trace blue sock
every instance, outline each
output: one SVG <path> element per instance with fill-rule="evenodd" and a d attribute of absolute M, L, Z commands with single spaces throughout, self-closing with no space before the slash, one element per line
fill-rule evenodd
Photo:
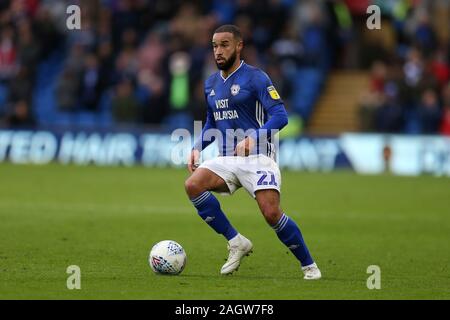
<path fill-rule="evenodd" d="M 198 212 L 198 213 L 202 219 L 218 233 L 223 235 L 228 241 L 238 234 L 237 232 L 230 223 L 220 207 L 220 204 L 216 197 L 207 190 L 197 197 L 191 200 Z"/>
<path fill-rule="evenodd" d="M 277 224 L 271 227 L 276 231 L 278 237 L 291 251 L 300 262 L 302 266 L 306 266 L 314 263 L 314 262 L 305 243 L 300 230 L 296 223 L 290 218 L 284 214 L 277 223 Z"/>

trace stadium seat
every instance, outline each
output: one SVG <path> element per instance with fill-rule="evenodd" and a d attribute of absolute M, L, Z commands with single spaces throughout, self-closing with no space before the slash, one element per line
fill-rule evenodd
<path fill-rule="evenodd" d="M 5 114 L 6 110 L 6 106 L 8 95 L 7 87 L 5 85 L 1 84 L 0 85 L 0 115 L 1 115 Z"/>
<path fill-rule="evenodd" d="M 305 120 L 308 120 L 313 110 L 314 105 L 319 97 L 323 84 L 325 76 L 321 71 L 315 68 L 300 68 L 294 75 L 292 80 L 293 86 L 293 94 L 291 102 L 293 110 L 298 114 Z"/>

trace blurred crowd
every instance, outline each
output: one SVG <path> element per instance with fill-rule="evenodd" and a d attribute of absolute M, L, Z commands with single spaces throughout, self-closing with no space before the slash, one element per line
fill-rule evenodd
<path fill-rule="evenodd" d="M 212 56 L 211 39 L 213 30 L 221 24 L 232 23 L 238 25 L 243 33 L 245 45 L 243 58 L 248 63 L 264 69 L 271 77 L 290 110 L 291 123 L 299 127 L 291 132 L 299 132 L 303 121 L 307 121 L 331 68 L 372 68 L 371 88 L 363 97 L 360 110 L 362 131 L 435 133 L 441 130 L 450 130 L 443 122 L 448 121 L 450 104 L 448 58 L 448 46 L 438 34 L 432 18 L 437 3 L 449 6 L 446 0 L 429 1 L 399 0 L 374 1 L 364 0 L 147 0 L 1 0 L 0 5 L 0 123 L 10 127 L 30 127 L 78 121 L 80 125 L 89 118 L 93 125 L 100 123 L 106 125 L 129 124 L 170 128 L 192 126 L 193 120 L 203 120 L 205 116 L 203 85 L 204 79 L 217 70 Z M 373 3 L 379 4 L 383 11 L 383 42 L 357 30 L 365 28 L 366 8 Z M 81 30 L 69 30 L 66 25 L 67 7 L 76 3 L 81 9 Z M 386 32 L 391 32 L 395 40 L 386 40 Z M 366 43 L 357 49 L 355 43 Z M 87 115 L 78 118 L 71 115 Z"/>
<path fill-rule="evenodd" d="M 56 47 L 57 43 L 61 41 L 61 36 L 56 30 L 47 10 L 39 10 L 38 1 L 0 1 L 0 121 L 2 117 L 10 126 L 25 125 L 31 126 L 35 124 L 32 108 L 32 99 L 38 63 L 47 58 Z"/>
<path fill-rule="evenodd" d="M 110 113 L 113 123 L 163 124 L 168 127 L 184 127 L 192 125 L 192 120 L 204 120 L 205 110 L 203 90 L 203 80 L 216 70 L 211 48 L 212 31 L 223 23 L 235 23 L 241 28 L 246 46 L 244 58 L 247 63 L 265 68 L 289 98 L 288 80 L 301 65 L 309 65 L 325 73 L 329 60 L 327 55 L 324 23 L 319 5 L 308 1 L 311 10 L 303 12 L 306 1 L 282 0 L 251 1 L 247 0 L 184 1 L 178 0 L 117 0 L 83 1 L 45 0 L 11 0 L 1 2 L 0 13 L 0 113 L 7 124 L 15 126 L 49 123 L 49 119 L 60 119 L 59 115 L 85 113 Z M 81 30 L 68 30 L 65 23 L 68 16 L 66 9 L 69 4 L 78 4 L 81 9 Z M 61 67 L 57 72 L 49 68 L 37 68 L 46 59 Z M 49 55 L 53 52 L 63 52 L 59 59 Z M 292 10 L 301 10 L 302 14 L 294 14 Z M 53 87 L 50 95 L 45 88 Z M 99 120 L 108 122 L 108 116 Z"/>
<path fill-rule="evenodd" d="M 338 46 L 340 41 L 345 41 L 346 17 L 339 19 L 340 13 L 346 6 L 344 1 L 279 0 L 202 0 L 88 0 L 84 1 L 46 0 L 2 0 L 0 10 L 0 118 L 9 126 L 29 125 L 43 125 L 87 119 L 89 114 L 103 115 L 93 120 L 106 123 L 150 124 L 171 127 L 189 127 L 194 119 L 203 121 L 205 113 L 203 90 L 203 80 L 216 70 L 211 48 L 212 31 L 221 24 L 232 23 L 240 27 L 245 40 L 244 60 L 248 63 L 263 68 L 276 84 L 292 114 L 306 120 L 309 116 L 328 72 L 336 57 L 334 48 Z M 68 30 L 65 22 L 68 16 L 65 9 L 71 4 L 77 4 L 81 9 L 81 30 Z M 71 117 L 66 115 L 83 115 L 86 117 Z"/>
<path fill-rule="evenodd" d="M 450 1 L 422 1 L 412 10 L 398 10 L 397 15 L 394 6 L 387 10 L 383 20 L 382 29 L 375 38 L 369 39 L 372 51 L 370 73 L 370 89 L 361 96 L 360 114 L 361 126 L 361 131 L 396 133 L 421 134 L 437 134 L 450 135 Z"/>

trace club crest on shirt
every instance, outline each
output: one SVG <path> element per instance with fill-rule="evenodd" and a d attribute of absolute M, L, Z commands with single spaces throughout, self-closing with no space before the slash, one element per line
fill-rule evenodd
<path fill-rule="evenodd" d="M 233 84 L 230 89 L 231 90 L 231 94 L 234 96 L 235 96 L 239 93 L 240 89 L 240 86 L 237 84 Z"/>
<path fill-rule="evenodd" d="M 275 100 L 279 100 L 280 98 L 279 94 L 278 93 L 274 86 L 270 86 L 268 87 L 267 88 L 269 95 L 270 93 L 271 98 Z"/>

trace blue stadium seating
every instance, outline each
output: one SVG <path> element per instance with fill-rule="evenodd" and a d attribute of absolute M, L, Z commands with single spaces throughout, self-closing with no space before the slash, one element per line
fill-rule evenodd
<path fill-rule="evenodd" d="M 321 92 L 325 78 L 324 72 L 317 68 L 299 68 L 291 80 L 293 85 L 293 93 L 291 103 L 293 111 L 300 115 L 306 122 L 312 113 L 315 104 Z"/>
<path fill-rule="evenodd" d="M 8 95 L 7 87 L 5 85 L 1 84 L 0 85 L 0 116 L 6 113 L 6 106 Z"/>
<path fill-rule="evenodd" d="M 33 106 L 38 124 L 45 126 L 79 126 L 88 127 L 92 126 L 101 127 L 107 127 L 112 124 L 110 92 L 105 92 L 101 99 L 99 107 L 100 112 L 79 111 L 75 112 L 68 112 L 60 111 L 58 107 L 55 95 L 55 90 L 59 76 L 63 70 L 65 59 L 65 55 L 64 50 L 56 50 L 49 58 L 41 63 L 38 68 L 36 78 L 36 84 L 33 97 Z M 0 100 L 1 98 L 1 88 L 0 90 Z"/>

